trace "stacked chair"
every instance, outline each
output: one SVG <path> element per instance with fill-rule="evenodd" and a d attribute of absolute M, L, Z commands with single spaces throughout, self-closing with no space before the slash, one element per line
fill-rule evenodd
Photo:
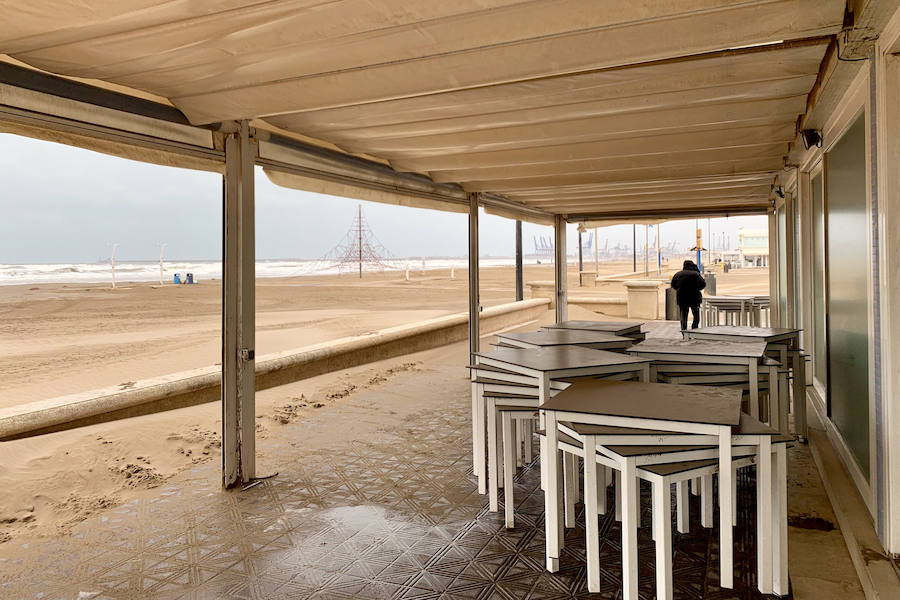
<path fill-rule="evenodd" d="M 596 593 L 600 588 L 599 532 L 597 516 L 606 513 L 607 487 L 615 481 L 616 515 L 623 522 L 622 564 L 625 599 L 636 598 L 637 574 L 636 529 L 639 525 L 639 480 L 649 481 L 652 487 L 652 533 L 656 546 L 656 586 L 658 599 L 672 599 L 672 576 L 671 487 L 675 486 L 677 531 L 685 534 L 689 528 L 688 481 L 701 480 L 701 527 L 712 527 L 714 506 L 713 479 L 718 473 L 717 446 L 697 435 L 570 423 L 560 423 L 558 458 L 563 476 L 564 516 L 558 521 L 566 527 L 574 527 L 574 509 L 579 497 L 577 459 L 584 460 L 583 478 L 588 590 Z M 786 447 L 793 440 L 747 415 L 742 415 L 741 423 L 733 432 L 733 472 L 765 462 L 771 477 L 756 480 L 757 544 L 757 576 L 760 592 L 782 595 L 787 593 Z M 515 505 L 512 495 L 512 471 L 511 467 L 503 472 L 506 482 L 504 499 L 508 524 Z M 504 437 L 509 426 L 504 421 Z"/>

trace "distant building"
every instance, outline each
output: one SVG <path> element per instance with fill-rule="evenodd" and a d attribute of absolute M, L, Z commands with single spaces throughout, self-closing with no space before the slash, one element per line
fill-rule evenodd
<path fill-rule="evenodd" d="M 738 249 L 740 253 L 741 261 L 742 266 L 768 267 L 769 252 L 768 229 L 756 229 L 740 228 L 738 234 Z"/>

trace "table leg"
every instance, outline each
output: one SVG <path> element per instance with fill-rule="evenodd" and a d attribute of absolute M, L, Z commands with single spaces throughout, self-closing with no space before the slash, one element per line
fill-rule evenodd
<path fill-rule="evenodd" d="M 598 464 L 597 467 L 598 472 L 597 473 L 596 483 L 597 487 L 597 511 L 599 515 L 605 515 L 607 508 L 607 498 L 608 476 L 607 467 Z M 585 463 L 585 469 L 589 468 L 587 460 Z M 586 480 L 585 481 L 585 485 L 587 485 Z"/>
<path fill-rule="evenodd" d="M 780 430 L 782 429 L 782 425 L 780 421 L 781 414 L 780 401 L 780 396 L 778 367 L 774 366 L 768 367 L 769 390 L 768 413 L 768 422 L 770 427 Z"/>
<path fill-rule="evenodd" d="M 751 357 L 748 361 L 749 394 L 750 396 L 750 415 L 757 420 L 759 417 L 759 392 L 758 369 L 757 359 Z"/>
<path fill-rule="evenodd" d="M 731 427 L 720 427 L 719 438 L 719 471 L 720 537 L 720 587 L 729 589 L 733 588 L 733 535 L 731 511 L 732 503 L 730 498 L 732 491 L 731 480 L 733 476 L 731 465 L 732 458 L 731 435 Z"/>
<path fill-rule="evenodd" d="M 779 376 L 778 398 L 779 418 L 779 432 L 786 434 L 790 434 L 789 415 L 789 403 L 790 405 L 788 382 L 787 380 L 788 374 L 787 370 Z"/>
<path fill-rule="evenodd" d="M 795 349 L 792 353 L 793 389 L 793 398 L 794 428 L 801 441 L 805 441 L 807 434 L 806 392 L 805 362 L 801 350 Z"/>
<path fill-rule="evenodd" d="M 546 470 L 545 513 L 546 557 L 546 567 L 548 571 L 556 573 L 559 569 L 559 560 L 562 543 L 560 532 L 560 493 L 559 484 L 560 466 L 557 458 L 558 452 L 558 428 L 555 413 L 551 411 L 545 411 L 546 443 L 546 455 L 542 453 L 541 460 L 542 470 Z"/>
<path fill-rule="evenodd" d="M 480 495 L 486 493 L 485 438 L 485 406 L 483 392 L 483 384 L 479 384 L 472 382 L 472 389 L 473 462 L 473 464 L 475 474 L 478 480 L 478 491 Z"/>
<path fill-rule="evenodd" d="M 621 470 L 616 470 L 614 476 L 614 490 L 615 512 L 615 520 L 621 522 L 623 518 L 622 497 L 622 474 Z"/>
<path fill-rule="evenodd" d="M 757 568 L 758 590 L 765 594 L 771 593 L 772 589 L 772 459 L 771 437 L 767 436 L 760 436 L 760 443 L 758 449 L 757 474 Z"/>
<path fill-rule="evenodd" d="M 789 590 L 788 579 L 788 549 L 787 526 L 787 477 L 786 444 L 775 444 L 776 465 L 773 471 L 775 498 L 773 514 L 774 534 L 773 571 L 773 593 L 782 596 L 786 596 Z"/>
<path fill-rule="evenodd" d="M 576 455 L 573 455 L 573 478 L 574 484 L 573 489 L 574 499 L 576 503 L 582 502 L 580 485 L 579 484 L 579 476 L 580 472 L 579 468 L 580 462 L 580 457 Z"/>
<path fill-rule="evenodd" d="M 671 506 L 670 483 L 664 478 L 659 481 L 652 481 L 653 515 L 653 525 L 655 534 L 656 558 L 656 599 L 661 600 L 671 600 L 673 595 L 672 582 L 672 545 L 671 522 Z"/>
<path fill-rule="evenodd" d="M 544 462 L 547 456 L 551 455 L 546 447 L 547 439 L 546 435 L 540 437 L 541 473 L 541 489 L 546 492 L 547 488 L 547 470 L 544 466 Z M 538 387 L 539 405 L 541 405 L 550 398 L 550 381 L 548 373 L 543 373 L 538 379 Z M 539 420 L 540 426 L 546 429 L 546 413 L 543 411 L 539 411 Z"/>
<path fill-rule="evenodd" d="M 701 490 L 700 494 L 701 500 L 701 526 L 705 528 L 711 528 L 713 519 L 714 510 L 713 503 L 713 483 L 711 474 L 700 476 L 701 486 Z"/>
<path fill-rule="evenodd" d="M 639 524 L 638 517 L 638 485 L 635 462 L 634 458 L 625 458 L 621 472 L 622 502 L 622 511 L 623 515 L 621 528 L 622 532 L 622 572 L 623 600 L 638 600 L 638 566 L 637 529 Z"/>
<path fill-rule="evenodd" d="M 565 505 L 564 522 L 566 528 L 574 528 L 575 524 L 576 496 L 575 489 L 578 484 L 576 473 L 576 455 L 569 453 L 563 453 L 564 498 Z"/>
<path fill-rule="evenodd" d="M 519 419 L 514 419 L 514 428 L 515 436 L 513 444 L 515 449 L 514 458 L 517 468 L 523 467 L 523 455 L 522 440 L 524 439 L 523 428 L 523 421 Z"/>
<path fill-rule="evenodd" d="M 524 455 L 526 463 L 530 464 L 533 460 L 533 445 L 534 423 L 534 419 L 528 419 L 525 423 Z"/>
<path fill-rule="evenodd" d="M 504 456 L 503 464 L 504 490 L 504 504 L 505 524 L 506 528 L 514 528 L 514 504 L 513 479 L 515 459 L 514 454 L 515 451 L 513 431 L 513 415 L 510 411 L 501 413 L 502 427 L 503 450 Z"/>
<path fill-rule="evenodd" d="M 585 522 L 587 573 L 587 584 L 589 592 L 596 593 L 600 591 L 600 568 L 598 506 L 600 487 L 598 473 L 603 467 L 597 464 L 594 458 L 596 451 L 596 439 L 592 436 L 585 436 L 584 441 L 585 460 L 584 465 Z M 605 496 L 605 486 L 602 491 Z"/>
<path fill-rule="evenodd" d="M 676 482 L 676 515 L 677 529 L 679 533 L 689 533 L 689 518 L 690 512 L 689 507 L 688 480 L 681 480 Z"/>
<path fill-rule="evenodd" d="M 488 438 L 487 443 L 487 468 L 488 472 L 487 477 L 488 482 L 489 510 L 495 513 L 499 508 L 499 487 L 497 434 L 496 417 L 496 401 L 492 398 L 487 398 L 487 408 L 491 417 L 489 425 L 487 429 Z"/>

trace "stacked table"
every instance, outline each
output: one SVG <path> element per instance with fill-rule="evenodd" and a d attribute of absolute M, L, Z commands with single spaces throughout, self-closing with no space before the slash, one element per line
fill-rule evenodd
<path fill-rule="evenodd" d="M 746 373 L 748 379 L 750 402 L 750 415 L 755 418 L 759 416 L 759 374 L 761 367 L 769 372 L 769 393 L 777 398 L 777 367 L 773 364 L 760 365 L 765 362 L 766 344 L 762 341 L 741 342 L 729 341 L 718 341 L 702 339 L 678 340 L 652 338 L 626 349 L 628 353 L 653 360 L 650 381 L 656 381 L 656 373 L 661 371 L 702 374 L 706 376 L 707 383 L 715 384 L 717 378 L 723 378 L 734 373 Z"/>
<path fill-rule="evenodd" d="M 648 383 L 589 381 L 576 383 L 540 405 L 546 432 L 546 443 L 541 446 L 541 466 L 546 471 L 545 512 L 547 570 L 557 572 L 562 544 L 560 466 L 555 454 L 559 441 L 558 424 L 562 421 L 656 431 L 678 432 L 706 436 L 717 441 L 719 466 L 720 549 L 721 587 L 733 588 L 732 475 L 732 428 L 740 423 L 741 393 L 736 390 Z M 622 474 L 623 532 L 623 593 L 626 600 L 637 598 L 637 565 L 636 510 L 637 481 L 634 463 L 627 463 Z"/>
<path fill-rule="evenodd" d="M 732 296 L 704 296 L 701 308 L 701 321 L 704 326 L 718 326 L 720 312 L 725 315 L 725 325 L 742 326 L 759 326 L 762 322 L 762 310 L 768 310 L 770 301 L 769 296 L 755 295 L 734 295 Z"/>
<path fill-rule="evenodd" d="M 640 341 L 644 341 L 645 337 L 641 330 L 643 324 L 631 322 L 609 322 L 578 320 L 571 320 L 545 326 L 542 329 L 556 329 L 579 330 L 610 333 L 619 336 L 628 337 Z"/>
<path fill-rule="evenodd" d="M 683 332 L 688 339 L 717 341 L 737 343 L 765 343 L 767 352 L 777 354 L 782 365 L 790 368 L 793 379 L 793 403 L 795 432 L 803 441 L 807 435 L 807 424 L 805 398 L 806 386 L 805 359 L 800 344 L 800 334 L 803 329 L 789 328 L 709 326 Z"/>
<path fill-rule="evenodd" d="M 520 348 L 498 347 L 491 351 L 476 353 L 472 371 L 473 379 L 477 375 L 479 366 L 497 368 L 523 377 L 537 387 L 539 406 L 551 398 L 551 379 L 592 376 L 626 375 L 646 382 L 649 377 L 649 360 L 625 354 L 586 348 L 575 345 L 558 345 L 538 348 Z M 496 458 L 487 456 L 488 440 L 485 433 L 489 434 L 494 430 L 487 426 L 487 408 L 483 395 L 473 389 L 473 451 L 475 472 L 479 479 L 479 492 L 487 492 L 487 482 L 493 477 L 486 469 L 496 469 Z M 494 471 L 493 478 L 498 476 Z"/>
<path fill-rule="evenodd" d="M 634 344 L 635 340 L 629 337 L 624 337 L 609 332 L 577 329 L 545 329 L 540 331 L 519 333 L 501 333 L 497 334 L 500 346 L 524 348 L 536 348 L 556 346 L 577 346 L 601 350 L 623 351 Z"/>

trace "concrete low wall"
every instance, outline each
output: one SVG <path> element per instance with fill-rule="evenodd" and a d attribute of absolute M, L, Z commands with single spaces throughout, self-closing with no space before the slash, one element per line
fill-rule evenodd
<path fill-rule="evenodd" d="M 567 300 L 568 305 L 573 306 L 578 306 L 599 313 L 612 316 L 626 316 L 627 310 L 627 300 L 623 298 L 591 297 L 585 297 L 569 296 Z"/>
<path fill-rule="evenodd" d="M 218 365 L 139 381 L 127 387 L 117 386 L 0 409 L 0 440 L 17 438 L 220 400 L 221 392 L 221 370 Z M 458 313 L 425 321 L 390 328 L 358 336 L 339 339 L 293 350 L 259 356 L 256 361 L 256 389 L 262 390 L 311 377 L 368 363 L 417 352 L 463 340 L 468 337 L 468 313 Z M 481 316 L 482 336 L 523 323 L 536 320 L 545 315 L 550 303 L 548 299 L 531 299 L 483 309 Z"/>

